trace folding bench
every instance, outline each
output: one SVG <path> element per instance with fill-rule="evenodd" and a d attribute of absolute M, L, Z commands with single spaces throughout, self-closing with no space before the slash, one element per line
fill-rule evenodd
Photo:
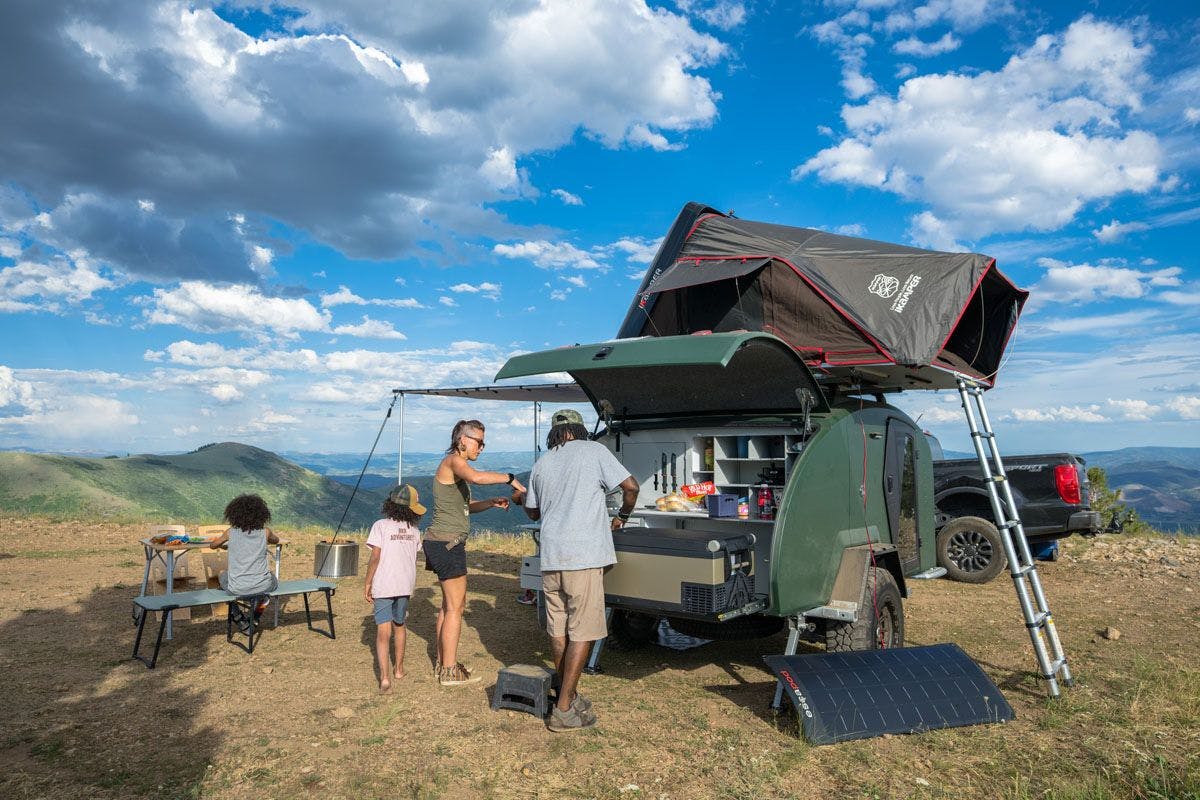
<path fill-rule="evenodd" d="M 245 632 L 248 638 L 245 645 L 233 638 L 233 614 L 226 613 L 227 640 L 250 653 L 254 650 L 256 633 L 262 635 L 253 614 L 255 602 L 265 596 L 280 597 L 298 594 L 303 595 L 307 625 L 309 629 L 331 638 L 335 638 L 334 621 L 331 598 L 336 590 L 335 584 L 319 579 L 280 581 L 275 591 L 249 596 L 238 596 L 221 589 L 208 589 L 160 595 L 140 596 L 134 599 L 134 604 L 142 609 L 132 657 L 144 663 L 150 670 L 156 666 L 168 614 L 162 614 L 153 654 L 149 660 L 139 652 L 146 619 L 149 615 L 143 612 L 169 611 L 217 603 L 225 603 L 230 613 L 236 604 L 245 607 L 249 622 L 249 630 Z M 308 594 L 317 591 L 323 592 L 326 600 L 329 630 L 325 631 L 313 626 Z"/>

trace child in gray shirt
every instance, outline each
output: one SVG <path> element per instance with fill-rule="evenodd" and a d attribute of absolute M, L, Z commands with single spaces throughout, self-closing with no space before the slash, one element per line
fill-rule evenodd
<path fill-rule="evenodd" d="M 239 495 L 225 507 L 224 518 L 232 527 L 211 543 L 212 549 L 228 544 L 228 567 L 218 575 L 221 587 L 232 594 L 239 596 L 262 595 L 277 589 L 277 578 L 270 569 L 267 544 L 277 544 L 280 539 L 265 525 L 270 519 L 270 511 L 264 500 L 256 494 Z M 266 605 L 264 601 L 256 611 L 258 615 Z"/>

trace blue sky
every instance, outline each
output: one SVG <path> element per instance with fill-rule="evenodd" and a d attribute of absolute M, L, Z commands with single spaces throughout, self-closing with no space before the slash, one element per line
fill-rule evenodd
<path fill-rule="evenodd" d="M 984 0 L 769 2 L 711 0 L 494 3 L 485 16 L 477 3 L 303 0 L 289 3 L 8 0 L 0 6 L 0 447 L 99 452 L 181 451 L 212 441 L 237 440 L 273 449 L 354 452 L 368 449 L 395 386 L 486 385 L 509 354 L 612 337 L 656 246 L 685 201 L 696 200 L 751 218 L 927 247 L 983 252 L 1032 295 L 988 405 L 1006 449 L 1089 451 L 1150 444 L 1200 446 L 1200 119 L 1200 22 L 1179 3 L 1027 3 Z M 437 450 L 460 415 L 484 419 L 492 449 L 527 448 L 532 414 L 528 406 L 413 400 L 407 401 L 407 449 Z M 951 447 L 968 447 L 954 394 L 917 392 L 898 400 Z"/>

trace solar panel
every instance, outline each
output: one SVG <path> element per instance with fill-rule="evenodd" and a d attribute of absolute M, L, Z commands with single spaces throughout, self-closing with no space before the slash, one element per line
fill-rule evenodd
<path fill-rule="evenodd" d="M 847 740 L 952 727 L 1009 721 L 1015 717 L 1011 707 L 989 677 L 957 646 L 949 643 L 922 647 L 765 657 L 767 665 L 780 679 L 797 712 L 805 738 L 814 744 L 829 744 Z"/>

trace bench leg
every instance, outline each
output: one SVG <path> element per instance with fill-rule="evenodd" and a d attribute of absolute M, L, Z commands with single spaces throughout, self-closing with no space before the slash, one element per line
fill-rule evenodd
<path fill-rule="evenodd" d="M 235 599 L 227 602 L 228 609 L 227 618 L 227 641 L 242 649 L 251 655 L 254 650 L 256 632 L 261 638 L 261 631 L 257 629 L 256 622 L 254 618 L 254 609 L 257 603 L 253 600 L 243 609 L 242 604 Z M 236 608 L 238 614 L 249 621 L 247 634 L 248 638 L 246 645 L 234 639 L 233 629 L 233 613 Z"/>
<path fill-rule="evenodd" d="M 148 661 L 144 656 L 139 655 L 140 645 L 148 612 L 143 609 L 142 614 L 140 618 L 132 657 L 140 661 L 146 665 L 148 669 L 153 669 L 156 664 L 164 634 L 167 618 L 165 613 L 160 623 L 154 650 L 152 657 Z"/>

